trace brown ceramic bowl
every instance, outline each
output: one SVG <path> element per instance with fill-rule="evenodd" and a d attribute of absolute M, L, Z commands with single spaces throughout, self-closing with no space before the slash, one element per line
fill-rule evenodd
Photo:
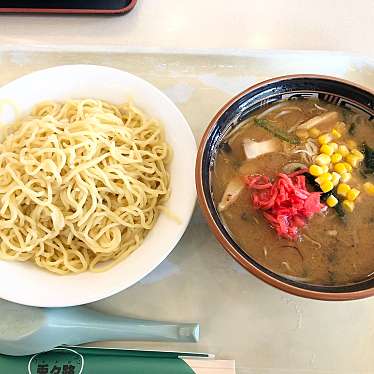
<path fill-rule="evenodd" d="M 341 106 L 366 112 L 370 118 L 374 120 L 374 92 L 347 81 L 332 77 L 316 75 L 289 75 L 268 80 L 250 87 L 239 94 L 226 103 L 213 118 L 202 137 L 198 152 L 196 164 L 196 184 L 199 203 L 210 228 L 218 240 L 231 256 L 250 272 L 260 279 L 275 287 L 292 294 L 304 297 L 323 300 L 350 300 L 374 296 L 374 278 L 357 283 L 339 286 L 323 286 L 303 283 L 291 280 L 274 273 L 257 262 L 241 249 L 232 237 L 221 220 L 213 201 L 211 189 L 211 172 L 218 147 L 225 134 L 248 117 L 256 110 L 267 104 L 287 99 L 318 97 L 319 99 Z"/>

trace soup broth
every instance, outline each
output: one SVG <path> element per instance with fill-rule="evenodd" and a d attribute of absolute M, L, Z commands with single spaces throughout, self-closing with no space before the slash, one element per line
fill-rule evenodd
<path fill-rule="evenodd" d="M 374 191 L 374 125 L 363 115 L 320 101 L 302 99 L 274 104 L 259 111 L 226 136 L 219 147 L 211 177 L 213 197 L 222 220 L 233 238 L 242 249 L 259 263 L 274 272 L 302 282 L 324 285 L 344 285 L 368 279 L 374 272 Z M 291 195 L 283 196 L 285 188 Z"/>

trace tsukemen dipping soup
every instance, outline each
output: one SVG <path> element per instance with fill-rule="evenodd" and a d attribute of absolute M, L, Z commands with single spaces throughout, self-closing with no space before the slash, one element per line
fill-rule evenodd
<path fill-rule="evenodd" d="M 365 115 L 321 101 L 301 99 L 272 104 L 260 110 L 228 133 L 220 144 L 212 174 L 212 187 L 215 204 L 223 222 L 237 244 L 250 256 L 262 265 L 276 273 L 301 282 L 322 285 L 342 285 L 366 280 L 374 274 L 374 125 Z"/>

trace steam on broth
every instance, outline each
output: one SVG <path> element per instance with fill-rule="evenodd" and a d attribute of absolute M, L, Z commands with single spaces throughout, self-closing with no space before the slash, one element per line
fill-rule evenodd
<path fill-rule="evenodd" d="M 339 285 L 362 281 L 374 274 L 374 126 L 365 116 L 337 106 L 320 101 L 303 99 L 274 104 L 256 113 L 228 135 L 222 142 L 216 157 L 212 178 L 213 197 L 221 217 L 234 239 L 243 250 L 262 265 L 279 274 L 308 283 L 327 285 Z"/>

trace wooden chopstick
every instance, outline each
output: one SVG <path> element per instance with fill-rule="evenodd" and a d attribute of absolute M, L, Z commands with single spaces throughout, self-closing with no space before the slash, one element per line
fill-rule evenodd
<path fill-rule="evenodd" d="M 193 358 L 189 359 L 183 359 L 195 372 L 197 374 L 235 374 L 235 361 L 231 360 L 225 360 L 203 359 L 198 359 Z"/>

